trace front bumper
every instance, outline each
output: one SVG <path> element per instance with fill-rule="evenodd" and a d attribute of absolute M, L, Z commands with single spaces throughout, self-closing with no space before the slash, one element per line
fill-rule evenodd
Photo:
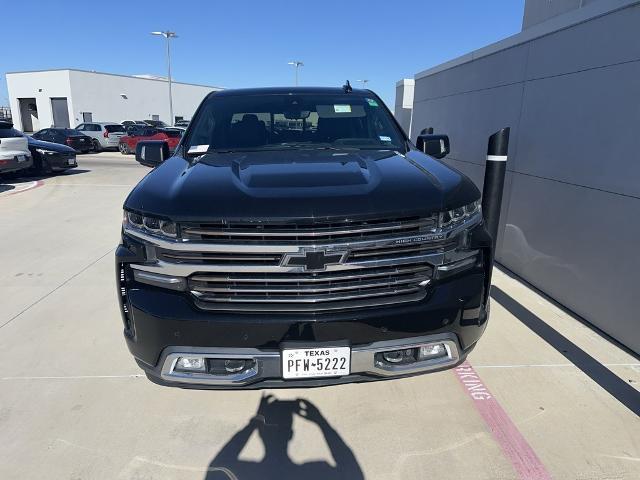
<path fill-rule="evenodd" d="M 52 153 L 54 154 L 49 154 L 45 157 L 53 171 L 63 171 L 71 168 L 75 168 L 78 166 L 75 154 L 68 154 Z"/>
<path fill-rule="evenodd" d="M 307 387 L 371 381 L 409 376 L 451 368 L 461 363 L 465 358 L 468 351 L 461 351 L 455 334 L 446 333 L 406 339 L 374 342 L 370 344 L 354 347 L 351 352 L 351 373 L 345 376 L 308 379 L 283 380 L 281 370 L 281 352 L 251 348 L 168 347 L 162 354 L 157 367 L 150 368 L 142 363 L 141 366 L 151 380 L 161 385 L 200 388 L 276 388 Z M 191 373 L 176 371 L 175 366 L 178 358 L 187 355 L 201 355 L 208 359 L 241 359 L 253 361 L 254 367 L 237 374 L 215 375 L 203 373 Z M 443 343 L 447 348 L 447 356 L 408 364 L 392 364 L 381 362 L 377 354 L 391 350 L 413 348 L 432 343 Z"/>
<path fill-rule="evenodd" d="M 198 309 L 187 294 L 133 282 L 124 287 L 125 296 L 120 296 L 127 346 L 139 365 L 153 381 L 164 385 L 197 388 L 244 388 L 301 387 L 387 379 L 453 367 L 464 360 L 486 328 L 487 316 L 485 305 L 485 274 L 481 271 L 475 271 L 434 285 L 425 299 L 418 302 L 340 312 L 282 314 L 242 314 L 231 312 L 211 312 Z M 346 377 L 311 380 L 282 380 L 280 372 L 280 352 L 283 345 L 292 343 L 305 347 L 324 345 L 349 345 L 352 349 L 352 374 Z M 167 375 L 171 362 L 178 353 L 200 353 L 208 355 L 253 355 L 264 361 L 260 374 L 242 381 L 229 382 Z M 451 356 L 446 363 L 424 365 L 416 371 L 382 372 L 374 368 L 370 354 L 373 350 L 386 349 L 393 345 L 412 345 L 441 339 L 452 342 Z"/>

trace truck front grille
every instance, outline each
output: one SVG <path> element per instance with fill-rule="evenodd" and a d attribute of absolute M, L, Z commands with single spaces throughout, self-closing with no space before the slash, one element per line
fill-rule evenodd
<path fill-rule="evenodd" d="M 203 223 L 180 223 L 179 228 L 180 244 L 173 248 L 162 245 L 155 249 L 156 258 L 179 275 L 187 277 L 187 287 L 199 308 L 210 310 L 255 312 L 264 311 L 316 311 L 361 308 L 421 300 L 427 295 L 434 268 L 428 260 L 435 254 L 442 254 L 457 247 L 458 239 L 436 234 L 437 216 L 396 218 L 352 219 L 341 221 L 306 220 L 279 222 L 226 221 Z M 304 259 L 308 251 L 332 257 L 333 261 L 319 267 L 306 265 Z M 293 263 L 290 256 L 297 257 Z"/>
<path fill-rule="evenodd" d="M 418 301 L 427 296 L 436 267 L 451 259 L 463 248 L 461 230 L 438 230 L 436 216 L 372 219 L 352 219 L 341 221 L 239 222 L 185 223 L 178 224 L 178 238 L 173 242 L 146 236 L 148 264 L 135 267 L 148 272 L 183 279 L 197 307 L 209 310 L 248 312 L 277 311 L 287 312 L 304 311 L 344 310 Z"/>

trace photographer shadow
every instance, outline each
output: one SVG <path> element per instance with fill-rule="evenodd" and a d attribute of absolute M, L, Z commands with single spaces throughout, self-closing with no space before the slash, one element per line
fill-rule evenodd
<path fill-rule="evenodd" d="M 362 471 L 352 451 L 314 405 L 309 401 L 300 399 L 289 401 L 281 401 L 269 395 L 261 399 L 256 415 L 249 421 L 247 425 L 235 434 L 210 463 L 205 480 L 285 479 L 291 478 L 309 480 L 349 479 L 354 480 L 364 479 Z M 316 461 L 299 464 L 293 462 L 288 455 L 288 445 L 293 437 L 293 424 L 294 414 L 318 425 L 322 433 L 335 462 L 335 467 L 325 461 Z M 255 429 L 264 445 L 265 455 L 261 461 L 243 460 L 238 458 Z"/>

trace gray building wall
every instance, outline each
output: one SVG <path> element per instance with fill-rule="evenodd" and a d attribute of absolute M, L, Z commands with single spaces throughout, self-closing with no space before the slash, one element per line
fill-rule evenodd
<path fill-rule="evenodd" d="M 523 19 L 522 28 L 525 29 L 542 22 L 548 19 L 576 9 L 584 7 L 598 0 L 528 0 L 525 4 Z"/>
<path fill-rule="evenodd" d="M 503 126 L 512 126 L 508 168 L 497 253 L 498 261 L 631 349 L 640 354 L 640 314 L 638 309 L 640 258 L 640 102 L 640 1 L 598 0 L 580 9 L 581 13 L 561 15 L 539 25 L 537 37 L 530 29 L 487 49 L 416 75 L 412 138 L 424 127 L 433 126 L 436 132 L 450 134 L 452 152 L 444 161 L 465 172 L 482 188 L 487 137 Z M 551 23 L 554 31 L 543 31 Z"/>

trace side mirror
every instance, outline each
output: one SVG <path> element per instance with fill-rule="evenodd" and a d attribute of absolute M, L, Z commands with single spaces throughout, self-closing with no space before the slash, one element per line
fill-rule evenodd
<path fill-rule="evenodd" d="M 426 154 L 438 159 L 444 158 L 448 154 L 450 153 L 450 144 L 448 135 L 426 134 L 422 134 L 418 136 L 416 143 L 417 148 Z"/>
<path fill-rule="evenodd" d="M 143 165 L 154 168 L 163 163 L 166 159 L 170 157 L 169 147 L 167 141 L 157 140 L 149 140 L 147 141 L 141 141 L 137 143 L 136 150 L 136 161 Z"/>

